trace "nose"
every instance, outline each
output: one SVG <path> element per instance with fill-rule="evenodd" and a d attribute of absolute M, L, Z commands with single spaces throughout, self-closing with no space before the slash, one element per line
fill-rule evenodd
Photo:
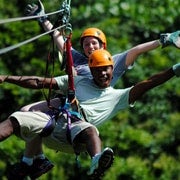
<path fill-rule="evenodd" d="M 93 49 L 94 47 L 92 43 L 89 43 L 89 48 Z"/>
<path fill-rule="evenodd" d="M 108 73 L 104 70 L 101 70 L 100 74 L 102 75 L 106 75 Z"/>

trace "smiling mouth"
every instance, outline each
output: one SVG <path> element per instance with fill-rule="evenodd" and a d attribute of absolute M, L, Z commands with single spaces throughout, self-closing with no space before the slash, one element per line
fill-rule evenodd
<path fill-rule="evenodd" d="M 107 77 L 99 77 L 99 79 L 101 82 L 105 82 L 109 80 L 108 79 Z"/>
<path fill-rule="evenodd" d="M 89 56 L 94 50 L 90 50 L 92 51 L 88 51 Z"/>

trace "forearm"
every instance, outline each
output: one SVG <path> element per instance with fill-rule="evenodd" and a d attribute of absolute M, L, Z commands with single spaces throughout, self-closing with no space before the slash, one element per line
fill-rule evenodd
<path fill-rule="evenodd" d="M 143 93 L 144 94 L 151 89 L 164 83 L 170 79 L 175 76 L 175 74 L 172 68 L 170 68 L 166 70 L 156 74 L 152 76 L 146 80 L 140 82 L 135 85 L 131 90 L 129 96 L 129 102 L 130 104 L 135 102 L 137 100 L 142 97 Z"/>
<path fill-rule="evenodd" d="M 52 35 L 53 35 L 53 40 L 54 38 L 55 43 L 57 46 L 58 50 L 62 53 L 63 53 L 64 47 L 64 41 L 63 36 L 62 36 L 60 31 L 56 30 L 55 30 Z M 42 23 L 42 26 L 46 32 L 51 30 L 53 27 L 52 23 L 48 20 L 46 20 L 46 21 Z"/>
<path fill-rule="evenodd" d="M 134 62 L 138 57 L 140 55 L 144 53 L 155 49 L 159 47 L 160 45 L 161 47 L 161 44 L 159 40 L 155 40 L 153 41 L 152 41 L 138 45 L 134 47 L 129 50 L 126 58 L 126 66 L 128 66 L 134 63 Z"/>
<path fill-rule="evenodd" d="M 43 28 L 46 32 L 51 30 L 53 27 L 52 23 L 47 19 L 48 20 L 46 20 L 42 23 L 41 23 Z"/>
<path fill-rule="evenodd" d="M 19 86 L 26 88 L 36 89 L 40 89 L 44 87 L 43 82 L 44 82 L 44 78 L 39 77 L 35 76 L 6 76 L 6 79 L 5 77 L 4 82 L 6 82 L 18 85 Z"/>

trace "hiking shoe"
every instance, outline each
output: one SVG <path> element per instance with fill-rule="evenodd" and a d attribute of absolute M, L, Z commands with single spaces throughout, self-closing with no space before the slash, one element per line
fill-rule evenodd
<path fill-rule="evenodd" d="M 180 30 L 177 31 L 172 33 L 168 33 L 160 34 L 160 41 L 162 45 L 162 48 L 167 47 L 165 46 L 172 45 L 176 47 L 176 48 L 180 48 Z"/>
<path fill-rule="evenodd" d="M 180 77 L 180 63 L 173 65 L 173 67 L 172 67 L 174 72 L 177 77 Z"/>
<path fill-rule="evenodd" d="M 92 160 L 91 166 L 89 171 L 88 174 L 91 180 L 92 179 L 96 179 L 96 180 L 101 178 L 104 174 L 105 171 L 110 168 L 113 162 L 114 158 L 114 154 L 112 149 L 107 147 L 107 148 L 104 149 L 103 152 L 94 157 Z"/>
<path fill-rule="evenodd" d="M 21 161 L 21 162 L 15 164 L 11 166 L 11 170 L 9 172 L 7 176 L 8 180 L 24 180 L 24 178 L 28 176 L 31 170 L 31 166 L 29 166 L 25 163 Z"/>
<path fill-rule="evenodd" d="M 33 163 L 31 171 L 29 175 L 31 179 L 35 179 L 41 176 L 41 175 L 46 173 L 54 167 L 54 165 L 46 158 L 44 159 L 35 159 Z"/>

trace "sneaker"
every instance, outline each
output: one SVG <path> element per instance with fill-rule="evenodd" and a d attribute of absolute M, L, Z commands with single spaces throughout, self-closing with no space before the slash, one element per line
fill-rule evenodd
<path fill-rule="evenodd" d="M 107 148 L 104 149 L 103 152 L 94 157 L 92 160 L 91 166 L 89 171 L 88 174 L 91 179 L 96 179 L 96 180 L 101 178 L 104 174 L 105 171 L 110 168 L 113 162 L 114 158 L 114 154 L 112 149 L 107 147 Z"/>
<path fill-rule="evenodd" d="M 54 167 L 54 165 L 46 158 L 44 159 L 35 159 L 33 163 L 31 171 L 29 175 L 31 179 L 35 179 L 41 176 L 41 175 L 46 173 Z"/>
<path fill-rule="evenodd" d="M 179 63 L 177 64 L 176 64 L 172 67 L 174 72 L 177 77 L 180 77 L 180 63 Z"/>
<path fill-rule="evenodd" d="M 21 162 L 15 164 L 11 166 L 11 170 L 9 172 L 7 176 L 8 180 L 24 180 L 24 178 L 28 176 L 31 170 L 31 166 L 29 166 L 25 163 L 21 161 Z"/>

